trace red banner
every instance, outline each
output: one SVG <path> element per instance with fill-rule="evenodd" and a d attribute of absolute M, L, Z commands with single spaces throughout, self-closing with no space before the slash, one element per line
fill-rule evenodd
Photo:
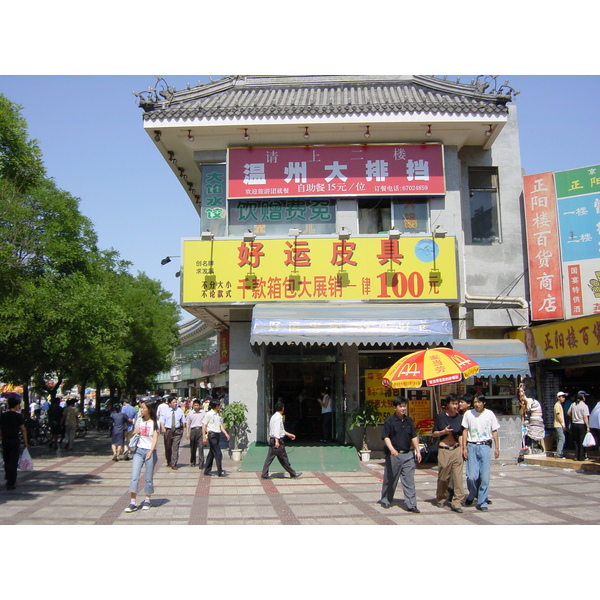
<path fill-rule="evenodd" d="M 292 197 L 329 197 L 375 195 L 427 196 L 445 194 L 443 160 L 443 147 L 439 144 L 405 145 L 379 145 L 272 147 L 238 148 L 229 149 L 228 164 L 228 198 L 239 200 Z"/>
<path fill-rule="evenodd" d="M 564 319 L 563 295 L 556 201 L 556 197 L 553 174 L 549 172 L 523 177 L 524 195 L 524 209 L 527 238 L 531 303 L 531 320 Z"/>

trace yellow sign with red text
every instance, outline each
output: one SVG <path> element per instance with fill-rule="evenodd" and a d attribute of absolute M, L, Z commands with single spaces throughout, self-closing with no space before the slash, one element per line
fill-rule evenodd
<path fill-rule="evenodd" d="M 455 238 L 410 237 L 392 240 L 387 238 L 361 237 L 346 239 L 306 238 L 256 239 L 249 243 L 238 239 L 216 240 L 183 240 L 182 305 L 249 303 L 272 301 L 380 300 L 391 301 L 450 301 L 458 298 Z"/>

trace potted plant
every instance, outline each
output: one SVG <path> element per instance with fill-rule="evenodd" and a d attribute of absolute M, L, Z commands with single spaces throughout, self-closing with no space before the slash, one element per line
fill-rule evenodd
<path fill-rule="evenodd" d="M 235 401 L 224 408 L 222 412 L 225 427 L 233 440 L 233 448 L 230 450 L 232 459 L 239 462 L 241 459 L 242 451 L 239 447 L 239 442 L 248 430 L 246 416 L 248 409 L 246 405 L 239 401 Z"/>
<path fill-rule="evenodd" d="M 359 451 L 361 457 L 361 461 L 366 461 L 370 460 L 370 450 L 367 444 L 367 435 L 369 427 L 375 427 L 379 424 L 381 417 L 377 405 L 371 401 L 366 401 L 355 409 L 350 415 L 350 429 L 357 427 L 363 427 L 362 447 Z"/>

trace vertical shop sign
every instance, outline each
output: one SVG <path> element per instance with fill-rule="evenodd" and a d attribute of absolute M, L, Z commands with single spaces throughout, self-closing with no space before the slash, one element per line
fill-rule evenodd
<path fill-rule="evenodd" d="M 600 165 L 555 173 L 558 218 L 559 222 L 563 277 L 566 295 L 565 308 L 567 313 L 565 318 L 571 318 L 600 313 Z"/>
<path fill-rule="evenodd" d="M 225 364 L 229 362 L 229 330 L 219 333 L 219 364 L 221 365 Z"/>
<path fill-rule="evenodd" d="M 216 236 L 226 236 L 226 230 L 227 207 L 226 198 L 226 164 L 202 164 L 202 171 L 201 200 L 201 229 L 204 231 L 209 230 Z"/>
<path fill-rule="evenodd" d="M 561 267 L 561 258 L 559 244 L 556 199 L 553 174 L 550 172 L 523 177 L 524 195 L 524 209 L 526 228 L 529 268 L 529 281 L 531 293 L 531 320 L 563 319 L 564 315 Z"/>

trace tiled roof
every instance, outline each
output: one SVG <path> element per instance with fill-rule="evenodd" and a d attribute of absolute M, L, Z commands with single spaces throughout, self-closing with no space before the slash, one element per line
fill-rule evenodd
<path fill-rule="evenodd" d="M 426 113 L 455 115 L 506 114 L 511 95 L 485 92 L 487 85 L 481 82 L 470 85 L 452 82 L 429 76 L 231 76 L 185 90 L 177 91 L 170 89 L 166 93 L 140 96 L 140 106 L 145 110 L 144 119 L 149 120 L 237 117 L 298 116 Z"/>

